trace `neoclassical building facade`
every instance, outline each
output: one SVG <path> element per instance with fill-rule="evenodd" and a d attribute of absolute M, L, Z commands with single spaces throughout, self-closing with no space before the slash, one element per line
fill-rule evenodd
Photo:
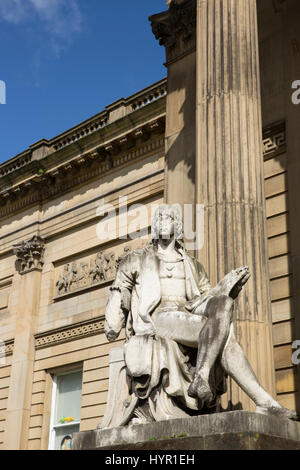
<path fill-rule="evenodd" d="M 105 306 L 118 261 L 125 253 L 148 242 L 153 209 L 163 201 L 204 207 L 204 241 L 200 249 L 190 250 L 201 260 L 213 284 L 232 268 L 247 264 L 253 273 L 248 287 L 235 309 L 236 334 L 262 384 L 286 407 L 299 410 L 299 370 L 292 354 L 294 341 L 300 338 L 299 304 L 300 276 L 300 226 L 297 211 L 300 200 L 299 174 L 300 135 L 298 130 L 300 110 L 291 100 L 292 82 L 300 78 L 300 9 L 298 0 L 212 0 L 201 2 L 186 0 L 179 4 L 171 3 L 167 11 L 150 17 L 155 36 L 166 49 L 167 77 L 130 97 L 108 105 L 105 110 L 51 140 L 42 140 L 0 166 L 0 449 L 50 449 L 69 448 L 73 432 L 95 429 L 105 413 L 109 380 L 109 351 L 124 342 L 124 333 L 116 342 L 108 343 L 104 333 Z M 254 408 L 252 402 L 231 382 L 221 404 L 223 410 Z M 194 211 L 189 222 L 197 229 L 197 219 Z"/>

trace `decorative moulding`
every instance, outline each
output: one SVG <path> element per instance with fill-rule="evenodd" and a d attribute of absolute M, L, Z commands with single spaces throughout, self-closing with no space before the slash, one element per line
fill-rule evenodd
<path fill-rule="evenodd" d="M 152 121 L 146 125 L 138 128 L 124 136 L 87 151 L 59 164 L 57 159 L 55 166 L 51 164 L 48 169 L 34 170 L 30 178 L 25 179 L 16 186 L 11 186 L 4 190 L 0 191 L 0 217 L 5 217 L 35 203 L 45 201 L 63 194 L 71 190 L 76 186 L 84 184 L 93 179 L 113 171 L 131 162 L 154 152 L 164 147 L 164 138 L 162 135 L 164 131 L 165 118 L 161 117 Z"/>
<path fill-rule="evenodd" d="M 46 331 L 46 332 L 35 334 L 35 348 L 36 350 L 57 345 L 78 339 L 102 333 L 104 332 L 104 316 L 100 316 L 93 319 L 77 323 L 63 327 Z"/>
<path fill-rule="evenodd" d="M 285 123 L 281 121 L 281 123 L 273 125 L 268 128 L 264 129 L 263 136 L 263 153 L 265 159 L 272 157 L 278 152 L 282 153 L 282 151 L 286 145 L 286 136 Z"/>
<path fill-rule="evenodd" d="M 149 19 L 151 23 L 153 33 L 157 40 L 159 40 L 159 44 L 164 46 L 166 50 L 166 55 L 167 65 L 172 62 L 177 60 L 181 57 L 195 50 L 196 46 L 196 0 L 185 0 L 180 2 L 171 2 L 168 11 L 152 16 Z"/>
<path fill-rule="evenodd" d="M 13 354 L 14 344 L 14 339 L 9 340 L 5 341 L 2 343 L 0 343 L 0 365 L 2 365 L 2 363 L 1 359 L 2 359 Z"/>

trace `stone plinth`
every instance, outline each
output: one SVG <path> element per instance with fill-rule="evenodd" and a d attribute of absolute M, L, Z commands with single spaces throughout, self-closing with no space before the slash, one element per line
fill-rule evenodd
<path fill-rule="evenodd" d="M 177 419 L 146 424 L 128 426 L 109 429 L 76 433 L 73 438 L 73 450 L 99 449 L 104 450 L 282 450 L 300 450 L 300 423 L 252 412 L 242 411 L 233 411 L 181 419 Z"/>

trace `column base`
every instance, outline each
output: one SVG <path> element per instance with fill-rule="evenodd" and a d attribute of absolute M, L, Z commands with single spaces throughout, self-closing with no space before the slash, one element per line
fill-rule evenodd
<path fill-rule="evenodd" d="M 300 450 L 300 423 L 288 420 L 246 411 L 233 411 L 180 419 L 176 419 L 146 424 L 126 426 L 110 429 L 82 432 L 74 434 L 72 448 L 74 450 L 88 450 L 92 449 L 107 450 L 212 450 Z"/>

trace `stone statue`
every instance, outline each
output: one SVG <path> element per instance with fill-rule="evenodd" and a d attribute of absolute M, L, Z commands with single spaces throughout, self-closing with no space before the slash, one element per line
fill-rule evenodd
<path fill-rule="evenodd" d="M 117 338 L 124 324 L 126 325 L 126 340 L 124 346 L 124 365 L 116 382 L 117 396 L 116 410 L 111 410 L 110 415 L 99 427 L 108 427 L 191 416 L 214 411 L 219 397 L 226 391 L 226 375 L 232 377 L 250 398 L 255 402 L 258 412 L 297 419 L 296 413 L 281 407 L 260 385 L 241 347 L 236 341 L 232 319 L 233 303 L 250 276 L 249 269 L 244 266 L 226 275 L 213 289 L 202 265 L 185 251 L 182 239 L 182 223 L 180 213 L 173 206 L 161 205 L 153 217 L 151 241 L 143 249 L 130 252 L 121 259 L 106 310 L 105 333 L 110 342 Z"/>

